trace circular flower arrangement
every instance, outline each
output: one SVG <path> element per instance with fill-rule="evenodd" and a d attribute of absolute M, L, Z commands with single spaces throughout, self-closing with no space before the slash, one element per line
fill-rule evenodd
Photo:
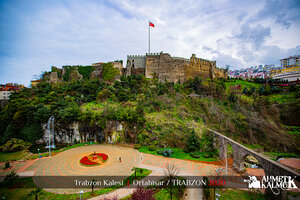
<path fill-rule="evenodd" d="M 108 159 L 108 156 L 106 154 L 100 153 L 94 153 L 87 156 L 83 156 L 85 157 L 81 158 L 80 163 L 81 165 L 86 166 L 96 166 L 104 164 Z"/>

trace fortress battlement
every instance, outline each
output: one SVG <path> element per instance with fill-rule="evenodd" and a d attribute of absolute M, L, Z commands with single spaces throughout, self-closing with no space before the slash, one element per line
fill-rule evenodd
<path fill-rule="evenodd" d="M 127 59 L 138 58 L 145 58 L 145 55 L 127 55 Z"/>
<path fill-rule="evenodd" d="M 146 56 L 156 56 L 161 54 L 163 52 L 159 53 L 146 53 Z"/>
<path fill-rule="evenodd" d="M 193 63 L 197 63 L 207 65 L 213 64 L 214 66 L 216 63 L 216 61 L 212 61 L 201 58 L 197 58 L 195 54 L 192 54 L 191 58 L 190 59 L 191 62 Z"/>

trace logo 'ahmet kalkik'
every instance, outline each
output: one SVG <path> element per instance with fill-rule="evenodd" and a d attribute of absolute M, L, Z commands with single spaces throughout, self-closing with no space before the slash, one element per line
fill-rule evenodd
<path fill-rule="evenodd" d="M 249 179 L 246 179 L 243 181 L 248 183 L 248 188 L 260 189 L 261 188 L 270 188 L 272 192 L 276 195 L 280 194 L 280 190 L 295 189 L 299 188 L 295 185 L 294 179 L 297 177 L 292 178 L 291 176 L 263 176 L 261 181 L 256 178 L 258 177 L 254 176 L 249 176 Z"/>

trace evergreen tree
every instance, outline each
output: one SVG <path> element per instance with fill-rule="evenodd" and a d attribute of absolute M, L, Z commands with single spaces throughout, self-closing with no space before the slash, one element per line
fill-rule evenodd
<path fill-rule="evenodd" d="M 194 130 L 194 128 L 190 133 L 188 137 L 186 145 L 188 149 L 190 152 L 198 150 L 200 147 L 200 139 L 196 134 Z"/>

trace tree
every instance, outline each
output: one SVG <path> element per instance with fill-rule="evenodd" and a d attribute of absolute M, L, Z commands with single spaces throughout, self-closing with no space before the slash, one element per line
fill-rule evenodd
<path fill-rule="evenodd" d="M 216 155 L 216 149 L 214 145 L 214 138 L 213 134 L 207 131 L 206 130 L 203 134 L 202 139 L 204 147 L 204 149 L 207 153 L 209 157 L 212 157 L 215 153 Z"/>
<path fill-rule="evenodd" d="M 149 200 L 155 200 L 154 197 L 154 193 L 153 189 L 147 189 L 140 187 L 139 187 L 132 193 L 134 194 L 132 194 L 130 199 L 133 200 L 144 200 L 142 199 Z"/>
<path fill-rule="evenodd" d="M 5 176 L 4 181 L 8 183 L 8 186 L 9 184 L 11 188 L 13 186 L 13 182 L 17 179 L 18 179 L 19 175 L 14 171 L 16 170 L 12 170 L 10 173 Z"/>
<path fill-rule="evenodd" d="M 190 133 L 188 137 L 187 142 L 186 144 L 187 148 L 190 152 L 198 150 L 200 147 L 200 139 L 193 129 Z"/>
<path fill-rule="evenodd" d="M 139 169 L 140 168 L 134 167 L 133 167 L 132 171 L 134 171 L 135 175 L 135 180 L 136 178 L 136 174 Z"/>
<path fill-rule="evenodd" d="M 38 196 L 39 194 L 42 190 L 39 188 L 36 189 L 30 192 L 30 195 L 35 196 L 35 200 L 38 200 Z"/>
<path fill-rule="evenodd" d="M 21 131 L 21 135 L 24 140 L 29 142 L 34 143 L 41 138 L 42 138 L 44 132 L 40 124 L 36 123 L 32 124 L 30 124 L 24 127 Z"/>
<path fill-rule="evenodd" d="M 170 195 L 171 200 L 172 200 L 173 196 L 173 195 L 177 193 L 179 188 L 178 187 L 178 186 L 174 184 L 175 182 L 173 181 L 178 179 L 177 175 L 178 177 L 179 173 L 179 169 L 173 164 L 168 164 L 165 171 L 166 178 L 166 182 L 165 180 L 164 185 L 166 190 Z"/>
<path fill-rule="evenodd" d="M 120 72 L 118 68 L 113 67 L 113 64 L 111 63 L 103 63 L 103 67 L 102 76 L 103 80 L 108 81 L 112 81 L 114 80 L 116 76 L 120 75 Z"/>
<path fill-rule="evenodd" d="M 155 200 L 154 196 L 154 192 L 153 189 L 145 189 L 141 187 L 138 187 L 133 193 L 131 197 L 131 200 Z"/>

